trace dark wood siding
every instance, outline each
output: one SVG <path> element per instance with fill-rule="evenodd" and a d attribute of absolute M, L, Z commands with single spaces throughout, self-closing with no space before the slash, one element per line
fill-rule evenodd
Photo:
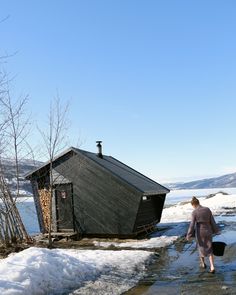
<path fill-rule="evenodd" d="M 144 196 L 140 198 L 140 204 L 139 208 L 135 225 L 135 231 L 141 226 L 150 224 L 154 222 L 158 222 L 160 221 L 163 208 L 165 200 L 165 194 L 161 195 Z"/>
<path fill-rule="evenodd" d="M 55 195 L 55 199 L 56 211 L 54 214 L 56 213 L 57 230 L 60 231 L 74 231 L 74 216 L 73 199 L 73 195 L 72 184 L 68 183 L 64 184 L 57 185 L 55 189 L 54 188 Z"/>
<path fill-rule="evenodd" d="M 109 161 L 105 158 L 98 162 L 96 157 L 89 157 L 82 153 L 78 153 L 72 150 L 60 157 L 53 162 L 53 168 L 54 186 L 54 192 L 52 200 L 53 211 L 52 222 L 53 230 L 64 230 L 65 228 L 58 227 L 56 194 L 57 186 L 71 184 L 73 188 L 72 201 L 73 221 L 73 225 L 65 229 L 73 229 L 80 233 L 95 235 L 114 236 L 130 236 L 138 232 L 137 228 L 141 226 L 145 228 L 145 225 L 149 225 L 154 222 L 159 222 L 161 217 L 162 212 L 165 199 L 165 194 L 153 195 L 147 196 L 147 200 L 143 200 L 143 193 L 137 185 L 132 185 L 124 178 L 117 176 L 111 172 L 106 168 L 106 162 L 100 161 Z M 38 206 L 37 211 L 40 216 L 40 227 L 44 232 L 47 228 L 47 214 L 43 207 L 48 207 L 42 205 L 42 200 L 46 202 L 47 198 L 42 198 L 44 192 L 48 189 L 49 181 L 49 176 L 48 172 L 49 166 L 47 163 L 40 171 L 35 172 L 34 177 L 37 181 L 37 193 L 35 190 L 35 198 L 38 199 Z"/>
<path fill-rule="evenodd" d="M 73 183 L 73 193 L 74 207 L 75 225 L 78 224 L 86 234 L 123 235 L 128 235 L 132 234 L 138 209 L 140 199 L 142 194 L 138 192 L 121 180 L 115 177 L 110 173 L 91 160 L 86 158 L 82 155 L 75 155 L 72 157 L 67 157 L 66 161 L 61 161 L 54 169 Z"/>

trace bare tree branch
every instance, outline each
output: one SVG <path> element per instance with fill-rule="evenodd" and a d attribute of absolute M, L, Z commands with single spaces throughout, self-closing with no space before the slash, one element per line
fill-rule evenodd
<path fill-rule="evenodd" d="M 51 235 L 52 229 L 52 199 L 55 179 L 53 179 L 53 161 L 55 157 L 61 150 L 65 148 L 66 144 L 67 119 L 69 104 L 67 103 L 63 105 L 58 95 L 50 104 L 50 107 L 48 119 L 48 127 L 46 131 L 41 130 L 43 129 L 38 128 L 42 138 L 44 142 L 44 145 L 47 151 L 49 160 L 49 177 L 50 181 L 49 188 L 49 193 L 50 197 L 49 204 L 49 226 L 48 230 L 49 238 L 49 247 L 52 247 L 52 239 Z"/>
<path fill-rule="evenodd" d="M 20 157 L 20 151 L 22 151 L 22 144 L 26 139 L 28 120 L 23 118 L 25 105 L 26 105 L 28 97 L 27 96 L 22 99 L 13 100 L 10 94 L 9 85 L 9 81 L 7 81 L 7 76 L 5 75 L 1 75 L 0 86 L 0 162 L 0 197 L 2 201 L 1 211 L 1 215 L 0 219 L 3 224 L 2 230 L 0 236 L 4 237 L 6 243 L 17 239 L 21 240 L 23 239 L 30 240 L 21 218 L 18 210 L 16 206 L 16 200 L 19 196 L 20 188 L 20 173 L 19 169 Z M 2 159 L 5 157 L 6 158 L 14 159 L 15 176 L 16 182 L 16 193 L 13 194 L 5 177 L 6 173 Z"/>

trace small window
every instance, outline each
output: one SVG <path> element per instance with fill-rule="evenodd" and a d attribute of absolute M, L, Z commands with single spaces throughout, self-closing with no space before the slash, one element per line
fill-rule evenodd
<path fill-rule="evenodd" d="M 151 199 L 150 196 L 143 196 L 142 199 L 143 201 L 147 201 Z"/>
<path fill-rule="evenodd" d="M 66 191 L 60 191 L 60 195 L 62 199 L 66 199 L 67 196 Z"/>

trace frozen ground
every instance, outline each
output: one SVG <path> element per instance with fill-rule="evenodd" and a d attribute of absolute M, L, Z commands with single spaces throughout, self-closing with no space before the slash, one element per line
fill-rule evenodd
<path fill-rule="evenodd" d="M 68 294 L 122 294 L 145 279 L 150 273 L 154 264 L 158 271 L 155 270 L 163 284 L 156 284 L 152 281 L 154 293 L 141 293 L 137 290 L 130 294 L 159 294 L 180 294 L 172 292 L 176 289 L 174 283 L 172 291 L 169 288 L 169 293 L 163 293 L 164 287 L 166 283 L 181 281 L 184 275 L 184 271 L 189 274 L 189 271 L 195 273 L 195 266 L 197 255 L 189 256 L 180 254 L 187 245 L 177 241 L 177 238 L 184 235 L 191 216 L 192 209 L 189 203 L 182 203 L 180 202 L 163 210 L 162 223 L 158 225 L 158 230 L 150 239 L 131 241 L 113 244 L 118 250 L 106 250 L 106 247 L 110 247 L 112 243 L 106 243 L 100 244 L 97 240 L 96 245 L 102 246 L 105 250 L 76 250 L 56 249 L 52 250 L 37 248 L 30 248 L 19 253 L 10 255 L 8 258 L 1 260 L 0 267 L 0 294 L 8 295 L 23 294 L 21 295 Z M 218 194 L 215 196 L 207 199 L 201 197 L 201 203 L 211 208 L 222 228 L 222 235 L 217 237 L 223 239 L 230 245 L 236 244 L 235 229 L 236 221 L 235 217 L 236 199 L 236 195 L 228 195 Z M 173 252 L 162 252 L 162 254 L 159 259 L 153 250 L 164 249 L 167 248 Z M 122 250 L 122 248 L 130 248 L 130 250 Z M 176 252 L 176 246 L 181 252 Z M 230 263 L 230 267 L 233 268 L 234 264 Z M 174 264 L 167 264 L 171 260 Z M 228 255 L 228 260 L 233 255 Z M 162 259 L 166 257 L 165 261 Z"/>
<path fill-rule="evenodd" d="M 199 267 L 199 259 L 195 243 L 190 244 L 176 243 L 162 252 L 162 254 L 157 261 L 150 265 L 148 272 L 144 279 L 142 279 L 136 287 L 124 293 L 126 295 L 151 295 L 155 294 L 168 295 L 236 295 L 236 243 L 228 244 L 223 257 L 215 257 L 215 261 L 216 273 L 213 275 L 208 273 L 209 269 L 209 261 L 206 259 L 207 269 L 203 269 Z M 236 227 L 232 225 L 231 230 L 235 232 Z"/>
<path fill-rule="evenodd" d="M 201 205 L 210 207 L 214 214 L 217 222 L 221 229 L 221 234 L 214 237 L 213 240 L 218 241 L 223 241 L 227 243 L 224 256 L 215 256 L 215 261 L 216 273 L 213 275 L 208 273 L 209 267 L 209 263 L 206 258 L 207 269 L 201 269 L 199 266 L 199 259 L 195 241 L 188 243 L 184 243 L 179 239 L 174 245 L 167 247 L 158 260 L 149 267 L 145 278 L 141 280 L 137 286 L 124 294 L 129 295 L 151 295 L 155 294 L 168 295 L 236 295 L 236 209 L 236 195 L 228 195 L 218 194 L 214 197 L 210 198 L 201 198 Z M 180 230 L 180 234 L 183 233 L 182 229 L 187 229 L 191 215 L 192 209 L 188 202 L 179 203 L 171 207 L 165 209 L 163 213 L 162 223 L 157 227 L 160 229 L 168 226 L 172 227 L 173 231 Z"/>
<path fill-rule="evenodd" d="M 152 253 L 145 251 L 113 251 L 91 250 L 69 250 L 57 249 L 51 250 L 32 247 L 17 254 L 11 256 L 1 261 L 0 268 L 0 294 L 12 295 L 17 294 L 31 295 L 48 294 L 86 294 L 120 294 L 134 286 L 143 277 L 145 269 L 145 264 L 152 258 Z M 73 290 L 80 289 L 76 292 Z"/>

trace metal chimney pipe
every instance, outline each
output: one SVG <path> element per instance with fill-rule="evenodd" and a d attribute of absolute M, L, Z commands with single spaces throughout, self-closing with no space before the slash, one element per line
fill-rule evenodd
<path fill-rule="evenodd" d="M 102 141 L 96 141 L 98 149 L 98 151 L 97 155 L 99 158 L 103 158 L 102 151 L 102 144 L 101 146 Z"/>

